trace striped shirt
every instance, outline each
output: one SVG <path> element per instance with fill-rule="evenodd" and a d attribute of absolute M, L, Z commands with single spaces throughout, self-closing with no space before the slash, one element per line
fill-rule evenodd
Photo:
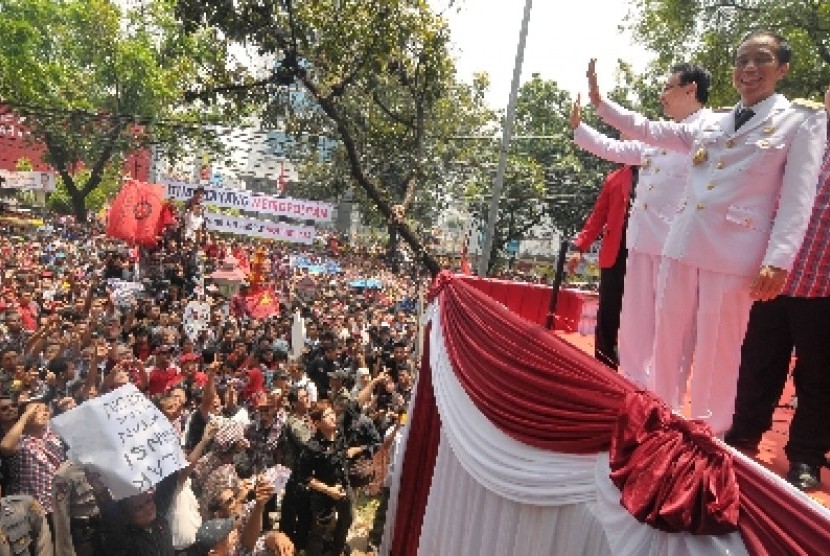
<path fill-rule="evenodd" d="M 827 145 L 818 181 L 816 198 L 804 240 L 795 260 L 782 294 L 793 297 L 811 298 L 830 297 L 830 144 Z"/>

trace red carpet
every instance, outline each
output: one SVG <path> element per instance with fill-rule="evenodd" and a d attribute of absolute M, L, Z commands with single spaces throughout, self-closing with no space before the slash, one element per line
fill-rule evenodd
<path fill-rule="evenodd" d="M 760 445 L 760 452 L 753 458 L 758 462 L 779 475 L 785 476 L 789 463 L 783 451 L 783 447 L 786 443 L 790 420 L 793 414 L 793 410 L 786 406 L 791 403 L 794 393 L 794 388 L 790 379 L 787 384 L 779 405 L 783 406 L 775 411 L 773 429 L 765 434 Z M 577 347 L 588 353 L 593 354 L 594 344 L 592 335 L 584 336 L 578 333 L 572 333 L 556 332 L 561 337 Z M 824 506 L 830 508 L 830 470 L 823 468 L 821 490 L 809 493 L 809 496 Z"/>

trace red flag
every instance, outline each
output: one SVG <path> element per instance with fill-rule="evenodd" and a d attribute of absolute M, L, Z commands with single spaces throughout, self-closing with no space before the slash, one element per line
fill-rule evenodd
<path fill-rule="evenodd" d="M 158 222 L 156 235 L 159 236 L 163 235 L 165 229 L 173 225 L 177 222 L 176 211 L 169 200 L 167 200 L 162 205 Z"/>
<path fill-rule="evenodd" d="M 157 241 L 157 234 L 165 195 L 163 186 L 144 183 L 136 180 L 129 179 L 124 181 L 121 189 L 114 200 L 109 212 L 106 233 L 109 236 L 121 239 L 136 245 L 154 245 Z"/>
<path fill-rule="evenodd" d="M 245 301 L 245 310 L 249 317 L 257 319 L 263 319 L 280 313 L 279 302 L 279 298 L 271 286 L 260 289 L 247 295 Z"/>
<path fill-rule="evenodd" d="M 280 174 L 278 179 L 277 188 L 277 193 L 280 195 L 284 194 L 287 186 L 287 176 L 285 170 L 284 164 L 281 162 L 281 167 Z"/>
<path fill-rule="evenodd" d="M 460 273 L 466 275 L 472 275 L 473 271 L 470 263 L 468 257 L 468 252 L 469 234 L 467 234 L 462 245 L 460 261 Z"/>

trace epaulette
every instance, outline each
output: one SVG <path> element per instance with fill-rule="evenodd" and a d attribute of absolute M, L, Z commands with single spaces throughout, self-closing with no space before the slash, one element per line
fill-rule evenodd
<path fill-rule="evenodd" d="M 807 109 L 813 111 L 817 111 L 822 110 L 825 108 L 822 103 L 806 99 L 799 98 L 794 100 L 790 103 L 795 107 Z"/>
<path fill-rule="evenodd" d="M 712 112 L 720 114 L 724 114 L 729 112 L 734 111 L 735 107 L 733 106 L 730 106 L 726 107 L 722 107 L 712 108 Z"/>

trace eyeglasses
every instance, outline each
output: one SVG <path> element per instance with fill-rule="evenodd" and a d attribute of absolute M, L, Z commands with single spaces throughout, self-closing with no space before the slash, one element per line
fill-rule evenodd
<path fill-rule="evenodd" d="M 771 65 L 777 62 L 775 57 L 769 54 L 760 54 L 756 56 L 742 56 L 735 59 L 734 66 L 738 69 L 744 69 L 751 64 L 756 67 L 762 67 Z"/>

